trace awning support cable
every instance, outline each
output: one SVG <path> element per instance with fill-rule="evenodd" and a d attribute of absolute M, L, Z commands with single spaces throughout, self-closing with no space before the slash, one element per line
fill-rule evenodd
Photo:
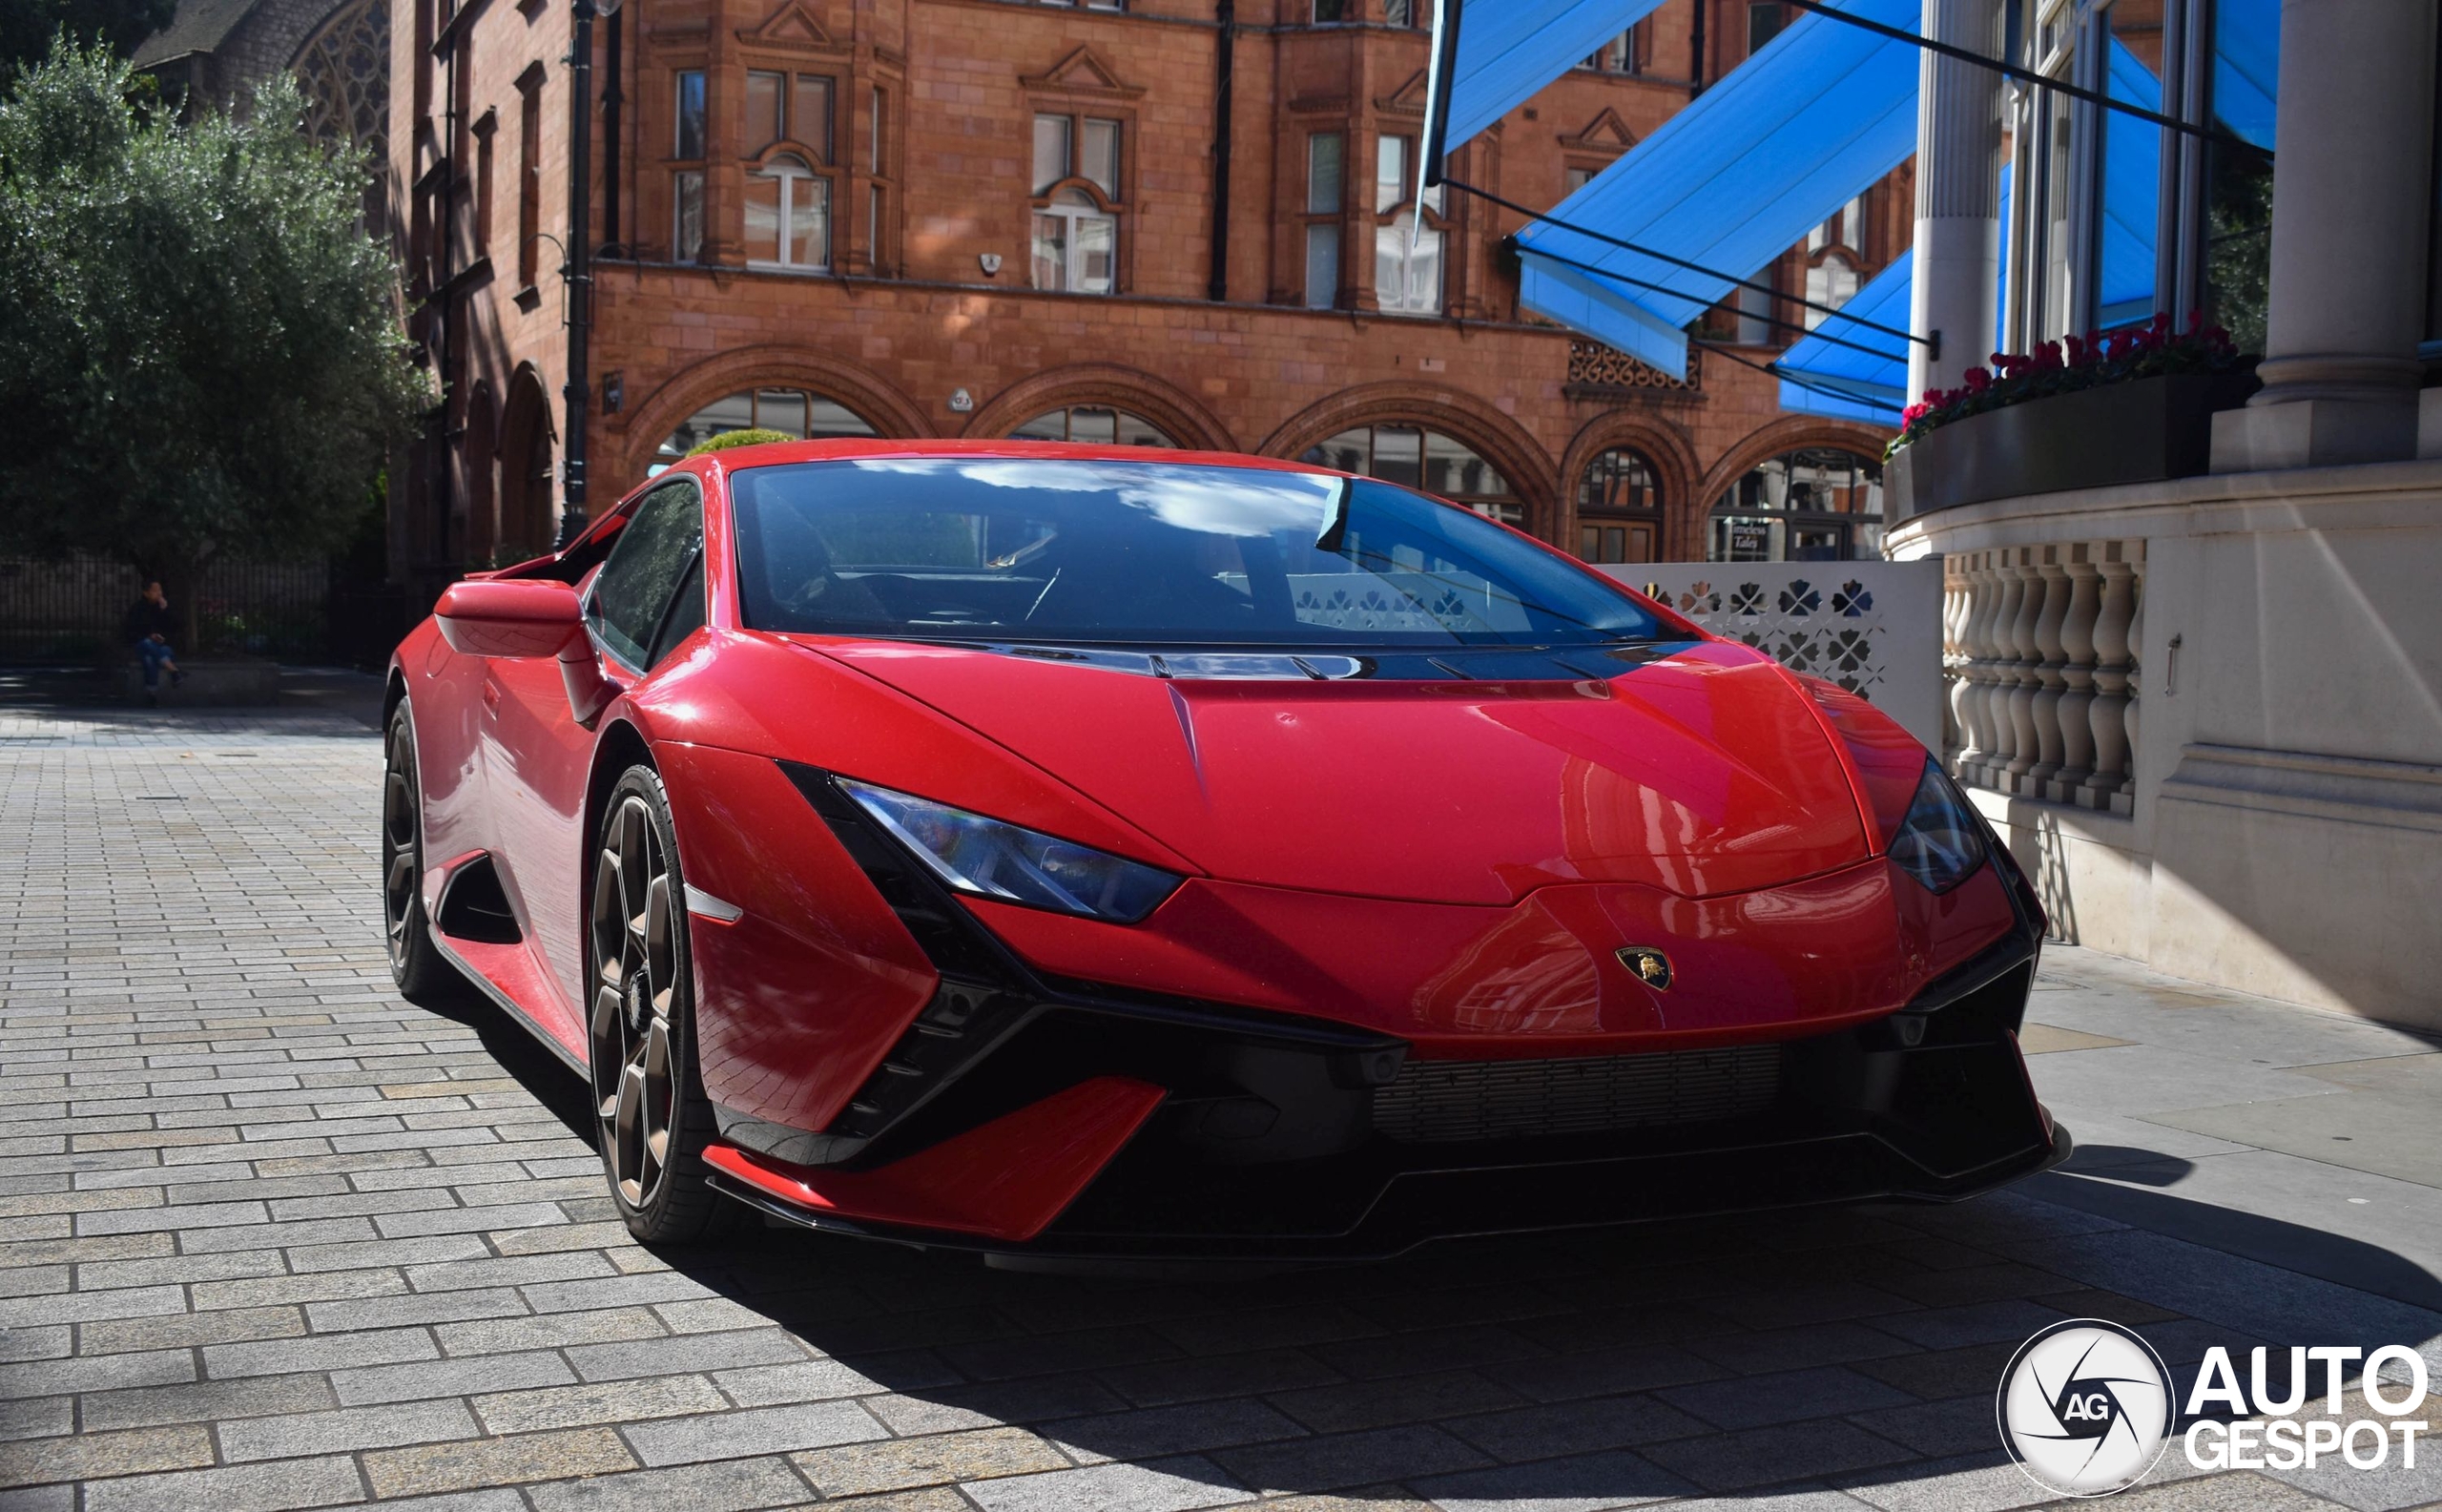
<path fill-rule="evenodd" d="M 2034 71 L 1956 46 L 1934 40 L 1834 7 L 1820 0 L 1788 0 L 1796 7 L 1932 52 L 2002 74 L 2006 77 L 2131 116 L 2168 130 L 2242 147 L 2270 158 L 2273 153 L 2220 127 L 2186 122 Z"/>
<path fill-rule="evenodd" d="M 1728 275 L 1704 265 L 1561 219 L 1455 178 L 1444 177 L 1443 184 L 1532 219 L 1616 248 L 1729 283 L 1734 286 L 1767 294 L 1828 316 L 1838 316 L 1860 328 L 1930 348 L 1938 357 L 1940 341 L 1841 312 L 1841 308 L 1783 292 L 1769 284 Z M 1686 292 L 1569 259 L 1540 248 L 1521 248 L 1524 252 L 1634 286 L 1695 302 Z M 1792 329 L 1806 329 L 1802 324 L 1762 315 L 1768 322 Z M 1856 349 L 1885 358 L 1890 354 L 1858 345 Z"/>

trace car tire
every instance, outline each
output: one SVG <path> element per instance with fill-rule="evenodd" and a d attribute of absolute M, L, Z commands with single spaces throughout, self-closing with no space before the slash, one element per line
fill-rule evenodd
<path fill-rule="evenodd" d="M 404 699 L 391 715 L 386 735 L 382 844 L 386 957 L 398 989 L 408 1001 L 426 1005 L 452 994 L 464 981 L 435 944 L 421 892 L 423 866 L 420 782 L 411 713 Z"/>
<path fill-rule="evenodd" d="M 710 1102 L 702 1087 L 694 1055 L 692 962 L 678 851 L 662 783 L 653 769 L 638 764 L 622 775 L 602 808 L 588 878 L 587 959 L 593 998 L 588 1012 L 589 1067 L 598 1143 L 610 1193 L 630 1232 L 642 1242 L 681 1243 L 702 1238 L 729 1212 L 710 1185 L 701 1153 L 715 1132 Z"/>

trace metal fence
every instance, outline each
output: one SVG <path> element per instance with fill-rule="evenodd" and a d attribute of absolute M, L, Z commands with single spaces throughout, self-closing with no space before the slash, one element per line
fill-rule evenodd
<path fill-rule="evenodd" d="M 178 648 L 189 655 L 249 654 L 289 661 L 360 660 L 355 642 L 369 639 L 361 624 L 368 615 L 365 590 L 339 587 L 326 561 L 296 563 L 217 562 L 206 565 L 194 589 L 200 645 Z M 135 569 L 110 559 L 81 556 L 55 561 L 0 557 L 0 663 L 98 666 L 125 655 L 123 621 L 143 587 Z"/>

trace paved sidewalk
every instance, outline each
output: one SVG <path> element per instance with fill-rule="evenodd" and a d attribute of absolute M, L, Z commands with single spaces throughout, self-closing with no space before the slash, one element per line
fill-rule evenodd
<path fill-rule="evenodd" d="M 2010 1351 L 2047 1320 L 2091 1315 L 2137 1326 L 2178 1366 L 2211 1345 L 2415 1343 L 2442 1361 L 2442 1055 L 2402 1031 L 2196 987 L 2071 949 L 2049 952 L 2029 1039 L 2037 1085 L 2082 1142 L 2074 1170 L 1953 1210 L 1884 1208 L 1437 1249 L 1396 1264 L 1250 1282 L 1088 1280 L 991 1273 L 966 1260 L 768 1231 L 707 1254 L 644 1251 L 611 1218 L 568 1073 L 480 1005 L 439 1016 L 398 1000 L 381 960 L 374 859 L 379 739 L 339 704 L 266 715 L 0 712 L 0 1508 L 122 1512 L 383 1504 L 449 1512 L 764 1508 L 817 1502 L 983 1512 L 1190 1508 L 1262 1500 L 1274 1508 L 1596 1508 L 1683 1499 L 1795 1512 L 2016 1507 L 2043 1500 L 1996 1448 L 1992 1392 Z M 2125 1508 L 2397 1507 L 2442 1499 L 2442 1471 L 2171 1477 L 2176 1449 Z"/>

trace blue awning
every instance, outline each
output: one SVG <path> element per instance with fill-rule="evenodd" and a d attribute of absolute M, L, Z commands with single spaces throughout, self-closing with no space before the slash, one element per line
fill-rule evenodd
<path fill-rule="evenodd" d="M 1749 275 L 1790 248 L 1832 212 L 1900 165 L 1914 152 L 1919 50 L 1823 15 L 1807 14 L 1550 213 L 1552 217 L 1666 255 L 1632 253 L 1546 220 L 1521 233 L 1521 300 L 1529 307 L 1673 375 L 1686 372 L 1687 326 L 1732 291 L 1728 274 Z M 1845 10 L 1911 31 L 1920 10 L 1916 0 L 1833 0 Z M 1671 257 L 1719 273 L 1678 265 Z"/>
<path fill-rule="evenodd" d="M 2215 57 L 2211 94 L 2214 114 L 2226 129 L 2254 145 L 2268 151 L 2273 148 L 2278 79 L 2280 0 L 2218 0 L 2213 9 Z"/>
<path fill-rule="evenodd" d="M 1782 409 L 1893 425 L 1907 404 L 1908 345 L 1898 338 L 1856 324 L 1859 319 L 1901 329 L 1908 328 L 1913 296 L 1913 249 L 1900 256 L 1772 364 L 1782 375 L 1779 399 Z M 1828 336 L 1873 349 L 1866 352 L 1823 339 Z"/>
<path fill-rule="evenodd" d="M 1451 0 L 1459 11 L 1459 43 L 1452 73 L 1444 151 L 1455 150 L 1657 9 L 1664 0 Z"/>

